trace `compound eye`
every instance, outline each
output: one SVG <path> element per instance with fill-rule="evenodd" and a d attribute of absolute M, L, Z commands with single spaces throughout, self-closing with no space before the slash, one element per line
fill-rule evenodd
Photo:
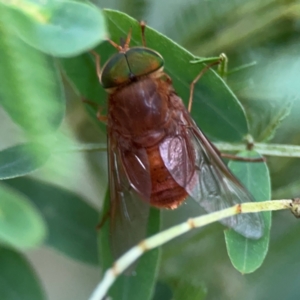
<path fill-rule="evenodd" d="M 101 73 L 101 83 L 104 88 L 112 88 L 117 87 L 129 81 L 130 81 L 131 72 L 130 71 L 126 58 L 126 54 L 122 53 L 119 53 L 112 56 L 104 66 Z"/>
<path fill-rule="evenodd" d="M 164 66 L 164 61 L 161 55 L 155 51 L 151 49 L 143 47 L 132 47 L 134 48 L 130 48 L 126 53 L 126 56 L 129 67 L 132 74 L 136 77 L 142 76 L 145 75 L 150 74 L 160 69 Z"/>
<path fill-rule="evenodd" d="M 151 49 L 143 47 L 135 47 L 130 49 L 125 53 L 119 53 L 110 58 L 103 68 L 101 75 L 101 84 L 105 89 L 117 87 L 131 81 L 134 78 L 150 74 L 164 67 L 164 61 L 161 55 L 155 51 Z"/>

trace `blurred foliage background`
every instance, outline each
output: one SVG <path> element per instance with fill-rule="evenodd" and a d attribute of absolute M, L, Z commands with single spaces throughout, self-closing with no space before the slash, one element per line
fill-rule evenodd
<path fill-rule="evenodd" d="M 66 103 L 65 117 L 55 141 L 43 145 L 43 151 L 38 152 L 32 144 L 33 153 L 40 159 L 34 161 L 35 167 L 44 166 L 26 179 L 4 180 L 5 187 L 15 188 L 31 200 L 28 215 L 33 227 L 39 227 L 32 239 L 32 243 L 22 245 L 22 252 L 26 258 L 3 246 L 0 250 L 0 274 L 8 269 L 10 285 L 22 282 L 24 278 L 33 278 L 31 282 L 22 284 L 23 299 L 86 299 L 100 279 L 95 242 L 96 232 L 94 227 L 98 220 L 97 211 L 101 209 L 107 183 L 106 152 L 73 152 L 69 150 L 74 141 L 81 143 L 105 143 L 105 132 L 86 111 L 77 92 L 63 74 L 57 74 L 52 70 L 61 62 L 40 56 L 39 52 L 31 53 L 30 61 L 45 66 L 46 71 L 51 73 L 51 82 L 38 82 L 49 91 L 44 97 L 55 97 Z M 257 63 L 253 66 L 228 75 L 227 82 L 244 107 L 249 121 L 250 131 L 256 142 L 300 145 L 299 127 L 300 99 L 299 87 L 300 69 L 300 2 L 296 0 L 215 0 L 199 1 L 118 0 L 110 1 L 104 0 L 93 2 L 101 8 L 112 8 L 128 14 L 139 20 L 145 20 L 149 25 L 199 57 L 216 56 L 223 52 L 229 57 L 229 71 L 246 64 Z M 299 223 L 286 212 L 275 212 L 273 216 L 273 223 L 268 254 L 264 263 L 255 273 L 243 276 L 233 268 L 227 255 L 222 228 L 219 223 L 191 233 L 164 246 L 158 274 L 158 282 L 153 300 L 184 299 L 299 299 L 299 270 L 298 255 L 300 247 L 299 234 Z M 299 197 L 300 181 L 300 158 L 267 157 L 272 183 L 272 199 Z M 31 129 L 25 135 L 7 115 L 11 105 L 2 100 L 0 135 L 2 150 L 27 140 L 27 136 L 40 130 L 36 124 L 47 116 L 33 115 L 24 123 Z M 174 212 L 165 212 L 163 216 L 163 226 L 169 226 L 185 220 L 187 216 L 194 214 L 194 207 L 192 203 Z M 51 226 L 46 242 L 41 247 L 29 250 L 30 246 L 45 236 L 47 227 L 39 217 L 30 217 L 37 208 L 42 212 L 46 224 Z M 10 59 L 16 60 L 21 68 L 29 53 L 24 43 L 16 42 L 14 46 L 24 50 L 24 56 L 15 57 L 11 52 Z M 53 88 L 51 83 L 62 80 L 64 92 L 59 88 Z M 0 87 L 7 83 L 4 79 L 10 76 L 2 71 Z M 7 240 L 9 245 L 19 244 L 22 236 L 22 231 L 18 241 Z M 55 145 L 56 150 L 49 159 L 48 150 Z M 0 299 L 16 299 L 8 292 Z M 2 50 L 8 45 L 3 37 L 0 42 Z M 73 214 L 66 219 L 66 213 L 71 205 Z M 29 64 L 27 76 L 34 78 Z M 83 210 L 94 217 L 85 219 Z M 6 60 L 2 59 L 0 68 L 4 69 Z M 56 211 L 48 202 L 57 203 Z M 60 118 L 60 113 L 55 114 L 55 120 Z M 6 156 L 4 162 L 8 162 L 10 156 Z M 70 240 L 65 240 L 65 236 L 70 236 Z M 27 272 L 17 271 L 22 268 Z M 30 95 L 26 89 L 25 94 Z"/>

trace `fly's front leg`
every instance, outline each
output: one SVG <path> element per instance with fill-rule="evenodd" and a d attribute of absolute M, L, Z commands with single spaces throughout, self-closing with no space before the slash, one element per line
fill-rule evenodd
<path fill-rule="evenodd" d="M 82 98 L 82 102 L 83 102 L 89 105 L 95 109 L 96 111 L 97 109 L 97 113 L 96 115 L 98 120 L 101 121 L 101 122 L 106 124 L 107 122 L 107 115 L 103 114 L 103 112 L 104 108 L 98 105 L 100 104 L 97 103 L 84 98 Z"/>
<path fill-rule="evenodd" d="M 89 52 L 94 56 L 96 65 L 96 70 L 97 76 L 99 80 L 100 83 L 101 81 L 101 73 L 100 60 L 100 56 L 96 51 L 92 50 Z"/>
<path fill-rule="evenodd" d="M 92 101 L 85 99 L 83 99 L 83 102 L 88 104 L 92 106 L 97 109 L 97 119 L 102 122 L 106 124 L 107 122 L 107 117 L 106 115 L 102 113 L 104 109 L 104 108 L 100 106 L 96 103 Z M 100 56 L 96 51 L 92 50 L 90 52 L 94 57 L 95 59 L 97 78 L 98 76 L 99 82 L 101 82 L 101 71 L 100 60 Z"/>
<path fill-rule="evenodd" d="M 160 78 L 169 84 L 172 84 L 172 80 L 170 76 L 168 74 L 164 73 L 163 74 Z"/>
<path fill-rule="evenodd" d="M 107 124 L 108 117 L 106 117 L 108 116 L 102 113 L 104 109 L 102 109 L 104 108 L 99 106 L 98 108 L 97 115 L 96 115 L 98 120 L 102 122 L 103 123 Z"/>
<path fill-rule="evenodd" d="M 146 43 L 145 34 L 146 23 L 144 21 L 140 21 L 139 23 L 141 30 L 142 41 L 143 47 L 146 47 Z"/>

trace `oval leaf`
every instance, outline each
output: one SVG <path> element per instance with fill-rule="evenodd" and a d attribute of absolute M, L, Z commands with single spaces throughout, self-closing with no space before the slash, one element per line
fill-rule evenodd
<path fill-rule="evenodd" d="M 237 99 L 224 82 L 213 70 L 208 70 L 195 86 L 193 101 L 192 115 L 196 122 L 209 136 L 225 141 L 239 141 L 248 133 L 248 128 L 247 123 L 243 109 Z M 165 72 L 171 76 L 176 91 L 182 98 L 186 105 L 188 101 L 191 83 L 205 66 L 202 64 L 191 64 L 190 61 L 196 59 L 193 55 L 166 37 L 152 29 L 147 27 L 145 34 L 147 46 L 159 52 L 165 58 Z M 91 57 L 80 57 L 68 62 L 64 66 L 67 74 L 82 96 L 90 100 L 99 101 L 103 101 L 100 105 L 105 103 L 103 100 L 107 98 L 107 94 L 100 86 L 96 73 L 96 68 Z M 120 38 L 125 38 L 132 27 L 132 33 L 131 46 L 142 45 L 140 27 L 137 21 L 122 13 L 111 10 L 104 10 L 108 25 L 110 36 L 113 41 L 119 42 Z M 103 65 L 109 57 L 117 52 L 109 43 L 103 43 L 96 49 L 101 57 L 101 64 Z M 96 96 L 88 92 L 88 86 L 93 83 L 93 90 L 97 89 Z M 79 66 L 85 62 L 88 66 L 83 69 L 83 74 Z M 78 59 L 78 63 L 73 62 Z M 74 64 L 78 66 L 74 68 Z"/>
<path fill-rule="evenodd" d="M 150 300 L 153 294 L 159 261 L 160 255 L 160 249 L 158 248 L 144 254 L 138 261 L 134 270 L 134 275 L 120 275 L 117 280 L 108 293 L 113 299 L 124 300 Z M 106 222 L 99 232 L 99 243 L 100 259 L 103 270 L 105 270 L 111 267 L 113 263 L 113 258 L 110 248 L 109 237 L 110 233 L 109 222 Z M 156 209 L 151 209 L 150 212 L 148 225 L 147 236 L 153 235 L 159 231 L 160 225 L 160 212 Z M 104 212 L 106 212 L 109 206 L 109 199 L 107 194 L 106 198 Z"/>
<path fill-rule="evenodd" d="M 44 135 L 57 129 L 61 122 L 64 115 L 64 98 L 61 87 L 60 77 L 57 71 L 56 66 L 52 58 L 48 57 L 26 44 L 11 31 L 8 26 L 12 20 L 1 5 L 1 13 L 0 52 L 1 59 L 0 78 L 1 85 L 0 92 L 0 103 L 13 120 L 13 121 L 19 125 L 28 133 L 32 135 Z"/>
<path fill-rule="evenodd" d="M 20 254 L 10 249 L 0 247 L 0 283 L 1 299 L 10 300 L 22 299 L 23 300 L 41 300 L 46 299 L 43 289 L 39 280 L 33 269 L 24 257 Z"/>
<path fill-rule="evenodd" d="M 26 249 L 40 244 L 46 236 L 46 227 L 44 222 L 38 211 L 36 209 L 25 197 L 8 188 L 1 184 L 0 189 L 0 243 L 7 244 L 20 249 Z"/>
<path fill-rule="evenodd" d="M 40 211 L 44 218 L 47 224 L 49 232 L 46 242 L 48 245 L 58 250 L 75 259 L 83 261 L 90 264 L 98 264 L 96 227 L 98 222 L 98 212 L 75 194 L 58 187 L 27 178 L 16 178 L 16 179 L 4 181 L 8 184 L 23 193 L 32 200 Z"/>
<path fill-rule="evenodd" d="M 249 72 L 244 75 L 252 79 L 254 85 L 245 84 L 245 88 L 241 88 L 243 100 L 249 117 L 250 133 L 257 142 L 264 142 L 273 138 L 282 121 L 292 112 L 291 118 L 283 122 L 283 128 L 286 127 L 291 119 L 293 123 L 293 113 L 294 113 L 297 120 L 299 109 L 299 94 L 298 79 L 300 75 L 300 60 L 298 54 L 291 52 L 281 53 L 277 53 L 271 57 L 267 55 L 263 60 L 264 64 L 259 64 L 255 71 Z M 290 125 L 287 132 L 291 132 L 293 125 Z M 259 117 L 256 116 L 259 110 Z M 293 144 L 297 141 L 293 139 Z"/>
<path fill-rule="evenodd" d="M 250 127 L 250 132 L 256 142 L 265 142 L 273 138 L 277 130 L 281 124 L 284 119 L 289 115 L 295 99 L 288 99 L 284 96 L 280 97 L 276 91 L 272 90 L 272 93 L 265 90 L 260 89 L 258 86 L 249 91 L 249 93 L 251 96 L 250 100 L 244 100 L 245 105 L 247 108 L 247 113 L 249 121 Z M 261 117 L 257 118 L 257 114 L 258 110 L 260 112 L 260 116 Z M 258 100 L 253 102 L 253 98 Z M 272 102 L 267 100 L 272 99 Z M 274 94 L 276 94 L 276 98 Z"/>
<path fill-rule="evenodd" d="M 34 171 L 43 165 L 48 159 L 50 155 L 49 149 L 40 144 L 34 143 L 29 143 L 11 147 L 0 151 L 0 179 L 7 179 L 22 176 Z"/>
<path fill-rule="evenodd" d="M 232 230 L 225 230 L 225 238 L 228 254 L 233 265 L 237 270 L 244 274 L 253 272 L 260 267 L 264 260 L 268 250 L 270 229 L 271 227 L 271 212 L 263 212 L 262 215 L 265 226 L 265 231 L 263 237 L 258 240 L 254 240 L 248 239 L 238 234 Z M 270 200 L 271 196 L 271 191 L 270 178 L 268 168 L 265 162 L 257 163 L 259 162 L 253 162 L 243 163 L 235 161 L 231 161 L 229 164 L 230 169 L 251 193 L 256 201 L 261 201 Z M 258 153 L 252 151 L 250 152 L 242 152 L 240 155 L 244 157 L 253 158 L 261 157 Z"/>
<path fill-rule="evenodd" d="M 10 24 L 24 41 L 34 47 L 48 54 L 55 56 L 69 56 L 78 54 L 94 47 L 107 36 L 105 22 L 102 12 L 97 8 L 90 4 L 70 1 L 52 1 L 43 2 L 39 1 L 23 1 L 22 4 L 13 2 L 9 2 L 12 8 L 10 12 L 11 16 L 11 22 Z"/>

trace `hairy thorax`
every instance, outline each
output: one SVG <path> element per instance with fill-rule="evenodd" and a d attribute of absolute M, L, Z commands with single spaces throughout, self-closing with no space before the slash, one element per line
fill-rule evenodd
<path fill-rule="evenodd" d="M 173 90 L 172 86 L 168 83 L 162 80 L 159 80 L 146 77 L 128 85 L 110 95 L 109 102 L 108 127 L 123 138 L 127 138 L 138 144 L 146 148 L 159 142 L 164 137 L 166 128 L 171 117 L 171 112 L 169 108 L 169 95 Z"/>

